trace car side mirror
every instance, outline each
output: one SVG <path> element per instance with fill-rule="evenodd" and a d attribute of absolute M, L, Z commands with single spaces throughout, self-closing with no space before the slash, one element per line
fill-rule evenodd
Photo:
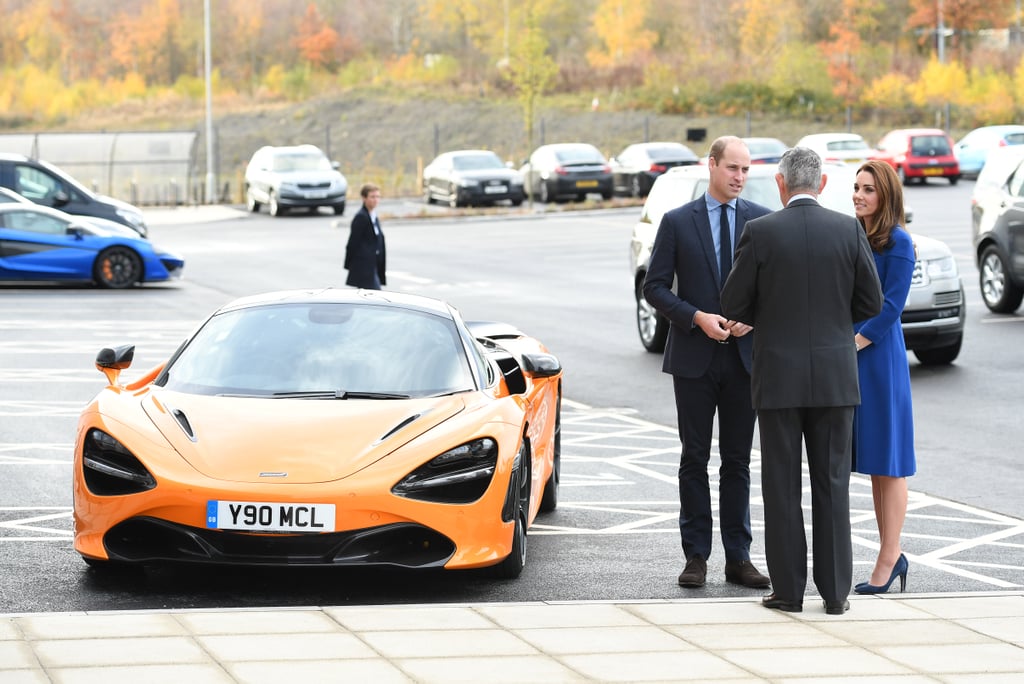
<path fill-rule="evenodd" d="M 331 161 L 331 168 L 335 170 L 339 170 L 341 165 L 340 166 L 340 162 L 336 161 Z"/>
<path fill-rule="evenodd" d="M 62 190 L 58 190 L 53 196 L 54 207 L 58 207 L 66 205 L 70 200 L 69 196 L 66 192 Z"/>

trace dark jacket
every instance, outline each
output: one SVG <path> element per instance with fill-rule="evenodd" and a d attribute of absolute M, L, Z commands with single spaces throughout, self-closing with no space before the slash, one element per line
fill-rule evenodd
<path fill-rule="evenodd" d="M 664 214 L 655 240 L 643 289 L 644 296 L 671 324 L 663 361 L 663 371 L 677 376 L 693 378 L 702 376 L 710 365 L 717 343 L 691 322 L 697 310 L 721 315 L 719 272 L 705 196 L 696 199 Z M 770 209 L 740 198 L 736 200 L 735 234 L 737 242 L 747 221 L 769 213 Z M 751 371 L 751 334 L 735 338 L 744 366 Z M 674 280 L 677 284 L 673 293 Z"/>
<path fill-rule="evenodd" d="M 346 281 L 346 285 L 370 289 L 377 289 L 386 284 L 386 254 L 384 234 L 382 230 L 377 234 L 371 221 L 370 214 L 364 205 L 353 218 L 346 248 L 344 267 L 349 271 Z M 376 273 L 377 279 L 373 278 Z"/>
<path fill-rule="evenodd" d="M 789 207 L 749 222 L 738 244 L 735 261 L 720 298 L 726 316 L 754 326 L 752 396 L 755 409 L 850 406 L 860 404 L 857 361 L 852 324 L 880 313 L 883 297 L 873 256 L 864 232 L 855 218 L 822 207 L 811 199 L 801 198 L 791 203 Z"/>

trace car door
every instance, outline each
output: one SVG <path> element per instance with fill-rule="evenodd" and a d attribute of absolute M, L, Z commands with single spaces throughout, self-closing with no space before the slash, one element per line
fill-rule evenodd
<path fill-rule="evenodd" d="M 82 235 L 68 234 L 69 222 L 57 217 L 27 209 L 7 211 L 0 214 L 0 278 L 26 279 L 91 278 L 91 270 L 96 251 Z"/>

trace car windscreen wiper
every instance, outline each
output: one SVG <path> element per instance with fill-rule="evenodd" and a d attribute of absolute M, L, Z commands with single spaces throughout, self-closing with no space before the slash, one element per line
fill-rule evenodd
<path fill-rule="evenodd" d="M 274 398 L 324 399 L 409 399 L 411 395 L 396 393 L 356 391 L 348 391 L 340 390 L 274 392 L 270 396 Z"/>

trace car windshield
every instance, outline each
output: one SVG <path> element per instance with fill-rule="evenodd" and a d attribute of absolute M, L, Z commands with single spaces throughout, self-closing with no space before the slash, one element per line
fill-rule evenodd
<path fill-rule="evenodd" d="M 495 154 L 476 154 L 472 155 L 459 155 L 453 157 L 453 168 L 460 171 L 475 170 L 481 170 L 505 168 L 500 158 Z"/>
<path fill-rule="evenodd" d="M 863 150 L 870 149 L 864 140 L 850 139 L 846 140 L 832 141 L 827 143 L 826 149 L 830 151 L 840 151 Z"/>
<path fill-rule="evenodd" d="M 211 395 L 296 397 L 315 399 L 375 398 L 384 399 L 431 396 L 474 389 L 474 381 L 462 340 L 453 321 L 434 314 L 396 307 L 346 303 L 290 303 L 244 308 L 225 312 L 211 318 L 171 363 L 156 384 L 181 392 Z"/>
<path fill-rule="evenodd" d="M 559 163 L 564 165 L 581 164 L 603 164 L 604 162 L 598 151 L 586 148 L 567 148 L 556 151 L 555 156 Z"/>
<path fill-rule="evenodd" d="M 273 161 L 272 170 L 280 172 L 305 171 L 327 171 L 331 170 L 331 165 L 325 156 L 319 154 L 304 152 L 299 153 L 279 154 L 274 156 Z"/>
<path fill-rule="evenodd" d="M 697 157 L 693 153 L 686 148 L 681 146 L 665 146 L 663 147 L 657 147 L 647 148 L 648 155 L 652 160 L 657 161 L 688 160 L 692 159 L 696 161 Z"/>
<path fill-rule="evenodd" d="M 786 151 L 785 145 L 781 143 L 773 141 L 748 141 L 746 142 L 749 152 L 754 155 L 761 154 L 780 154 Z"/>
<path fill-rule="evenodd" d="M 950 147 L 948 141 L 944 136 L 938 135 L 929 135 L 925 136 L 916 136 L 911 139 L 911 153 L 916 156 L 932 156 L 947 155 L 951 154 Z"/>

